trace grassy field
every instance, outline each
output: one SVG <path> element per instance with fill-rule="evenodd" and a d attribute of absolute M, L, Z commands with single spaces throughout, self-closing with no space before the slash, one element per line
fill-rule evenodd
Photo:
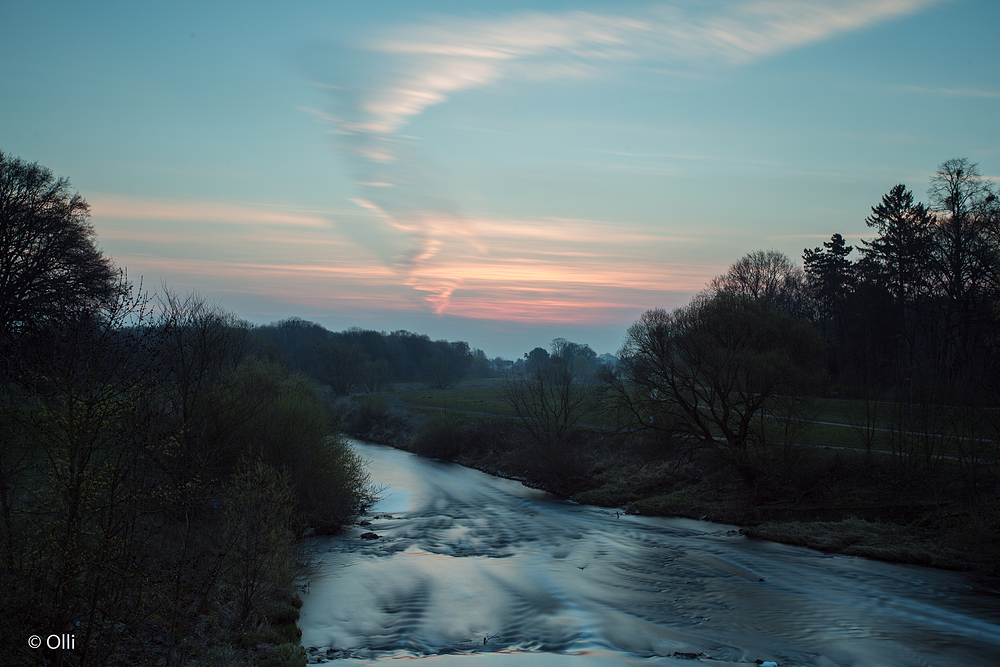
<path fill-rule="evenodd" d="M 900 405 L 884 401 L 876 405 L 860 400 L 816 398 L 812 400 L 806 414 L 808 422 L 795 431 L 793 442 L 810 446 L 866 450 L 866 433 L 872 438 L 872 451 L 892 452 L 893 448 L 890 437 L 893 413 L 902 410 L 912 416 L 913 410 L 907 405 Z M 477 379 L 446 390 L 436 390 L 412 387 L 402 387 L 392 392 L 372 396 L 373 400 L 395 396 L 406 402 L 426 407 L 468 411 L 515 417 L 514 411 L 503 398 L 496 380 Z M 951 416 L 945 407 L 935 406 L 929 409 L 925 407 L 917 416 L 921 422 L 914 426 L 909 438 L 911 442 L 924 438 L 919 448 L 924 452 L 928 446 L 935 455 L 956 456 L 960 453 L 954 443 L 939 434 L 947 431 Z M 579 420 L 579 424 L 612 427 L 616 425 L 611 417 L 595 408 L 584 413 Z"/>

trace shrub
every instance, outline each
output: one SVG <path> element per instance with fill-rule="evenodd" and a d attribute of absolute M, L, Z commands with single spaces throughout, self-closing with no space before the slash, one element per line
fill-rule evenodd
<path fill-rule="evenodd" d="M 472 418 L 465 421 L 464 427 L 467 443 L 464 453 L 468 455 L 481 454 L 494 454 L 511 449 L 516 428 L 515 424 L 511 419 L 497 418 Z"/>
<path fill-rule="evenodd" d="M 297 489 L 302 517 L 320 534 L 338 532 L 352 517 L 376 501 L 376 491 L 370 484 L 370 478 L 364 466 L 364 461 L 343 437 L 328 435 L 314 452 L 310 477 L 303 486 Z"/>
<path fill-rule="evenodd" d="M 256 453 L 265 462 L 286 474 L 293 492 L 298 515 L 303 522 L 322 533 L 336 532 L 359 511 L 372 501 L 369 479 L 361 459 L 344 439 L 330 435 L 331 428 L 322 397 L 307 377 L 300 373 L 290 374 L 277 364 L 252 359 L 241 367 L 242 385 L 253 395 L 247 400 L 260 406 L 257 413 L 241 427 L 244 450 Z"/>
<path fill-rule="evenodd" d="M 382 444 L 401 445 L 407 442 L 409 435 L 414 429 L 414 425 L 418 420 L 417 416 L 386 404 L 380 400 L 342 400 L 333 405 L 333 409 L 340 422 L 340 431 L 365 440 Z"/>
<path fill-rule="evenodd" d="M 435 414 L 425 420 L 409 440 L 410 450 L 422 456 L 447 460 L 453 460 L 467 447 L 468 437 L 460 419 L 446 414 Z"/>
<path fill-rule="evenodd" d="M 291 586 L 295 565 L 291 547 L 294 536 L 294 504 L 287 474 L 280 473 L 260 460 L 245 459 L 231 479 L 224 505 L 224 518 L 222 530 L 222 550 L 226 554 L 223 578 L 224 590 L 232 605 L 231 621 L 235 628 L 248 627 L 265 620 L 271 611 L 270 605 L 281 599 L 282 593 Z"/>
<path fill-rule="evenodd" d="M 259 657 L 257 661 L 259 667 L 304 667 L 308 662 L 306 651 L 302 646 L 292 643 L 283 643 L 274 647 L 265 654 Z"/>

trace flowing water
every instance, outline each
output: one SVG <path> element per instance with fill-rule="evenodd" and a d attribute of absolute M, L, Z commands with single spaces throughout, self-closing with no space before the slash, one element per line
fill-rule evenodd
<path fill-rule="evenodd" d="M 300 627 L 312 661 L 340 659 L 348 665 L 415 659 L 449 665 L 578 665 L 686 665 L 676 653 L 698 654 L 703 663 L 772 661 L 781 666 L 961 666 L 1000 665 L 1000 594 L 975 587 L 961 574 L 832 555 L 744 538 L 731 526 L 679 519 L 618 516 L 614 510 L 559 501 L 544 493 L 461 466 L 424 459 L 387 447 L 355 443 L 377 483 L 385 486 L 384 499 L 372 510 L 369 527 L 352 527 L 340 536 L 314 538 L 308 546 L 311 557 Z M 379 534 L 379 539 L 360 539 L 368 530 Z"/>

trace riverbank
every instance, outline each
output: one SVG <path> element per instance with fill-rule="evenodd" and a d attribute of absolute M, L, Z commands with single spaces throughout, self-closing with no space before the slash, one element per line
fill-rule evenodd
<path fill-rule="evenodd" d="M 423 457 L 387 446 L 355 442 L 354 447 L 368 462 L 373 481 L 383 486 L 383 498 L 356 524 L 338 536 L 319 536 L 305 542 L 311 557 L 299 626 L 309 659 L 382 665 L 398 659 L 436 664 L 555 665 L 677 665 L 688 658 L 708 664 L 847 665 L 887 667 L 990 664 L 1000 649 L 1000 617 L 995 594 L 976 586 L 966 574 L 830 555 L 739 535 L 737 526 L 685 519 L 618 514 L 612 509 L 561 501 L 547 493 L 461 465 Z"/>
<path fill-rule="evenodd" d="M 592 429 L 577 429 L 566 442 L 544 446 L 532 440 L 528 431 L 512 419 L 388 405 L 383 400 L 340 400 L 332 409 L 345 434 L 434 458 L 448 460 L 501 477 L 511 478 L 576 502 L 613 508 L 622 513 L 653 516 L 677 516 L 739 525 L 745 535 L 835 553 L 970 572 L 994 581 L 1000 574 L 1000 556 L 994 546 L 1000 539 L 1000 504 L 970 503 L 962 490 L 957 470 L 941 467 L 932 472 L 911 469 L 888 457 L 835 449 L 787 448 L 762 455 L 756 482 L 750 487 L 708 452 L 676 450 L 645 437 Z"/>

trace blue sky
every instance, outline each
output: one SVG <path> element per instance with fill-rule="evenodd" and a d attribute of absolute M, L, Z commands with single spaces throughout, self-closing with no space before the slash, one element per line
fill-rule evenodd
<path fill-rule="evenodd" d="M 618 2 L 465 2 L 85 3 L 7 0 L 0 9 L 0 149 L 66 175 L 89 202 L 102 248 L 148 286 L 198 292 L 255 323 L 297 315 L 334 328 L 410 329 L 439 338 L 464 339 L 494 355 L 515 356 L 558 335 L 613 352 L 630 322 L 647 308 L 679 306 L 745 252 L 775 247 L 795 259 L 837 231 L 853 242 L 868 235 L 863 219 L 886 191 L 901 181 L 924 199 L 928 178 L 944 159 L 968 156 L 987 177 L 1000 176 L 999 3 L 992 0 L 813 0 Z"/>

